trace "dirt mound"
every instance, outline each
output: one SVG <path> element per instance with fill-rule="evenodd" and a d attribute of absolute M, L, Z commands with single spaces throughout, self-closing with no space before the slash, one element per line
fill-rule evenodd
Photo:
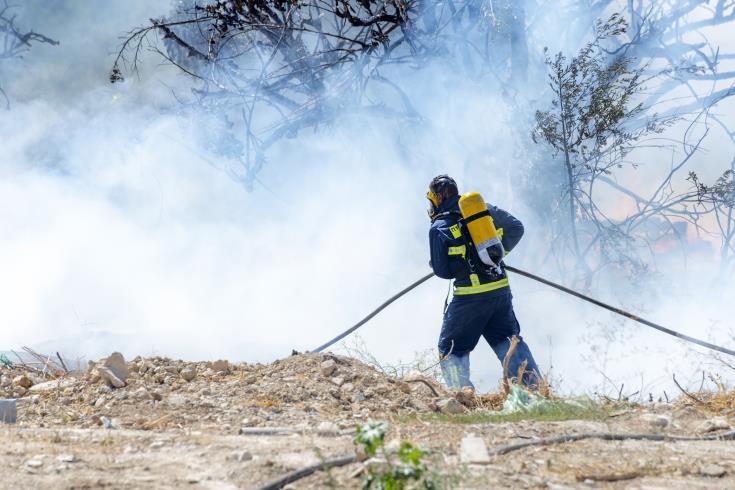
<path fill-rule="evenodd" d="M 18 423 L 42 426 L 62 425 L 84 427 L 100 426 L 154 430 L 177 427 L 198 428 L 231 433 L 245 427 L 287 427 L 307 429 L 326 421 L 334 422 L 337 429 L 353 426 L 356 420 L 436 411 L 438 401 L 452 396 L 432 379 L 418 375 L 394 379 L 355 359 L 329 354 L 308 353 L 296 355 L 268 364 L 232 364 L 226 361 L 188 362 L 159 357 L 134 359 L 123 364 L 103 360 L 92 365 L 84 375 L 68 375 L 49 381 L 14 372 L 15 377 L 26 376 L 22 388 L 6 374 L 11 381 L 6 394 L 20 396 Z"/>

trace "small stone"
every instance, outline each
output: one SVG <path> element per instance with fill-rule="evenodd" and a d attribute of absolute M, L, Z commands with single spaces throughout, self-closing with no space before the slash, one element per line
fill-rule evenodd
<path fill-rule="evenodd" d="M 151 391 L 150 393 L 149 391 L 151 398 L 155 401 L 160 401 L 164 398 L 162 396 L 159 392 L 155 391 Z"/>
<path fill-rule="evenodd" d="M 217 360 L 210 363 L 209 366 L 213 371 L 218 372 L 228 372 L 229 370 L 229 364 L 227 360 Z"/>
<path fill-rule="evenodd" d="M 663 428 L 667 427 L 670 423 L 670 417 L 665 415 L 657 414 L 643 414 L 640 419 L 645 422 L 651 426 L 657 428 Z"/>
<path fill-rule="evenodd" d="M 701 473 L 703 476 L 712 477 L 716 477 L 716 478 L 724 476 L 726 472 L 725 468 L 719 465 L 715 464 L 708 464 L 702 468 Z"/>
<path fill-rule="evenodd" d="M 318 435 L 323 436 L 331 437 L 339 435 L 339 427 L 335 423 L 327 421 L 323 421 L 317 425 L 316 431 Z"/>
<path fill-rule="evenodd" d="M 463 414 L 466 412 L 466 408 L 454 398 L 446 398 L 438 401 L 436 405 L 439 411 L 444 414 L 449 415 L 454 415 Z"/>
<path fill-rule="evenodd" d="M 356 392 L 353 396 L 353 401 L 358 403 L 366 400 L 366 396 L 361 392 Z"/>
<path fill-rule="evenodd" d="M 30 459 L 25 462 L 25 465 L 30 468 L 39 468 L 43 466 L 43 462 L 39 459 Z"/>
<path fill-rule="evenodd" d="M 106 403 L 106 399 L 105 396 L 101 396 L 97 398 L 93 406 L 96 408 L 100 408 Z"/>
<path fill-rule="evenodd" d="M 101 425 L 106 429 L 114 430 L 119 428 L 119 421 L 116 419 L 109 419 L 109 418 L 105 416 L 101 416 L 99 420 Z"/>
<path fill-rule="evenodd" d="M 186 399 L 183 395 L 177 394 L 172 394 L 167 397 L 167 403 L 172 406 L 175 407 L 180 407 L 186 404 Z"/>
<path fill-rule="evenodd" d="M 160 441 L 155 441 L 151 443 L 149 447 L 152 449 L 159 449 L 165 446 L 165 443 L 166 442 L 158 440 Z"/>
<path fill-rule="evenodd" d="M 0 386 L 5 387 L 7 387 L 11 385 L 12 384 L 12 380 L 7 376 L 6 375 L 2 375 L 1 377 L 0 375 Z"/>
<path fill-rule="evenodd" d="M 77 461 L 77 460 L 74 454 L 62 454 L 58 456 L 57 456 L 56 460 L 59 462 L 66 463 L 73 463 Z"/>
<path fill-rule="evenodd" d="M 196 371 L 195 369 L 191 367 L 186 367 L 188 368 L 183 369 L 180 374 L 181 378 L 188 382 L 190 382 L 195 379 L 196 375 Z"/>
<path fill-rule="evenodd" d="M 461 439 L 459 453 L 461 462 L 467 464 L 486 464 L 490 463 L 490 457 L 485 443 L 482 438 L 472 435 L 467 435 Z"/>
<path fill-rule="evenodd" d="M 340 388 L 341 391 L 346 392 L 350 392 L 354 390 L 354 385 L 351 383 L 344 383 Z"/>
<path fill-rule="evenodd" d="M 103 379 L 111 386 L 115 388 L 121 388 L 127 385 L 126 384 L 125 381 L 117 376 L 112 370 L 106 367 L 98 367 L 97 371 L 101 377 Z"/>
<path fill-rule="evenodd" d="M 148 400 L 153 399 L 151 395 L 145 388 L 141 387 L 133 392 L 133 397 L 137 400 Z"/>
<path fill-rule="evenodd" d="M 228 456 L 227 460 L 243 463 L 242 462 L 248 461 L 254 459 L 251 453 L 247 451 L 236 451 Z"/>
<path fill-rule="evenodd" d="M 330 377 L 336 370 L 337 366 L 335 360 L 329 359 L 322 362 L 320 368 L 321 374 L 326 377 Z"/>
<path fill-rule="evenodd" d="M 340 376 L 336 376 L 329 379 L 334 384 L 338 386 L 341 386 L 345 381 L 343 377 Z"/>
<path fill-rule="evenodd" d="M 698 431 L 701 433 L 705 433 L 723 430 L 727 430 L 731 428 L 730 424 L 728 423 L 726 419 L 720 417 L 716 417 L 705 421 L 699 426 Z"/>
<path fill-rule="evenodd" d="M 12 384 L 19 387 L 26 389 L 30 388 L 33 384 L 32 380 L 27 376 L 25 375 L 20 375 L 13 378 Z"/>

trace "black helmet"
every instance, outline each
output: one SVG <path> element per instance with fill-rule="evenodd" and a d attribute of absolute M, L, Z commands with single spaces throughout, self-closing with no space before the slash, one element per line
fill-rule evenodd
<path fill-rule="evenodd" d="M 430 218 L 433 220 L 437 213 L 439 204 L 439 197 L 446 194 L 449 197 L 454 196 L 458 194 L 458 189 L 455 180 L 447 175 L 443 174 L 432 179 L 426 196 L 429 201 L 429 205 L 427 210 Z"/>

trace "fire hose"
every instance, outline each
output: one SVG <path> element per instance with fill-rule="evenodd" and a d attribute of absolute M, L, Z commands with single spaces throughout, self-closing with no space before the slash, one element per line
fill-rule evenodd
<path fill-rule="evenodd" d="M 619 308 L 615 307 L 544 278 L 514 267 L 505 265 L 506 270 L 536 281 L 571 295 L 627 318 L 685 341 L 722 353 L 735 356 L 735 351 L 712 343 L 689 336 L 642 318 Z M 392 303 L 435 275 L 433 272 L 420 278 L 388 299 L 364 318 L 354 325 L 327 342 L 314 349 L 313 352 L 320 352 L 346 337 L 361 327 Z"/>

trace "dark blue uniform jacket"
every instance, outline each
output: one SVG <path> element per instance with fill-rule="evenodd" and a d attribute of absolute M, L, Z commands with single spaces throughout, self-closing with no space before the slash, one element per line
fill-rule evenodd
<path fill-rule="evenodd" d="M 442 203 L 438 210 L 438 214 L 449 213 L 439 217 L 432 223 L 429 233 L 431 261 L 432 268 L 438 277 L 446 279 L 455 279 L 455 287 L 462 287 L 471 286 L 470 271 L 467 263 L 461 255 L 449 255 L 449 248 L 464 245 L 462 238 L 454 238 L 449 228 L 457 223 L 461 217 L 458 204 L 459 196 L 456 196 Z M 488 210 L 501 237 L 502 243 L 506 252 L 510 252 L 520 240 L 524 232 L 524 228 L 521 222 L 509 213 L 495 206 L 488 204 Z M 468 298 L 484 298 L 510 293 L 510 287 L 504 287 L 500 289 L 466 296 Z M 479 274 L 480 283 L 485 284 L 505 277 L 505 275 L 492 277 L 487 275 Z"/>

